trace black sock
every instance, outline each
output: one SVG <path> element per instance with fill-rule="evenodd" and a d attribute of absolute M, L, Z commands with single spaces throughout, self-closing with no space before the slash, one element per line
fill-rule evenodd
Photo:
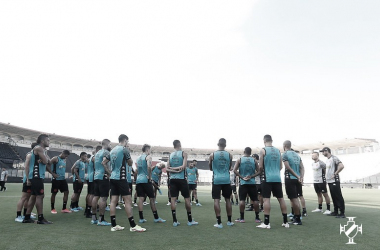
<path fill-rule="evenodd" d="M 38 217 L 38 221 L 40 221 L 44 220 L 43 214 L 39 214 Z"/>
<path fill-rule="evenodd" d="M 132 217 L 128 218 L 130 225 L 132 228 L 136 226 L 136 224 L 134 220 L 133 215 Z M 116 223 L 115 224 L 116 226 Z"/>
<path fill-rule="evenodd" d="M 320 209 L 322 209 L 322 204 L 318 204 L 318 209 L 322 210 Z"/>
<path fill-rule="evenodd" d="M 173 222 L 177 222 L 176 214 L 176 210 L 172 210 L 172 212 Z"/>
<path fill-rule="evenodd" d="M 73 207 L 74 203 L 75 202 L 71 201 L 70 206 L 70 208 L 75 208 Z"/>
<path fill-rule="evenodd" d="M 115 227 L 116 225 L 116 220 L 115 216 L 109 216 L 111 217 L 111 221 L 112 227 Z"/>
<path fill-rule="evenodd" d="M 192 201 L 194 201 L 194 196 L 192 196 Z"/>
<path fill-rule="evenodd" d="M 240 212 L 240 219 L 243 220 L 244 220 L 244 212 Z"/>
<path fill-rule="evenodd" d="M 66 209 L 67 203 L 68 202 L 63 202 L 63 210 Z"/>
<path fill-rule="evenodd" d="M 264 224 L 267 225 L 269 224 L 269 221 L 270 215 L 265 215 L 264 218 Z"/>
<path fill-rule="evenodd" d="M 55 209 L 54 208 L 54 203 L 51 203 L 51 210 Z"/>
<path fill-rule="evenodd" d="M 306 208 L 303 208 L 303 213 L 306 213 Z"/>
<path fill-rule="evenodd" d="M 23 213 L 24 217 L 26 214 L 27 210 L 28 209 L 24 208 Z"/>
<path fill-rule="evenodd" d="M 263 205 L 260 206 L 261 210 L 263 210 Z"/>
<path fill-rule="evenodd" d="M 138 198 L 134 198 L 134 203 L 136 203 L 137 199 Z"/>
<path fill-rule="evenodd" d="M 91 207 L 92 208 L 91 206 L 88 206 L 87 213 L 89 215 L 91 215 L 92 211 Z"/>
<path fill-rule="evenodd" d="M 288 222 L 287 219 L 287 214 L 285 213 L 281 215 L 283 215 L 283 223 L 287 223 Z"/>
<path fill-rule="evenodd" d="M 153 211 L 154 219 L 158 219 L 159 217 L 157 211 Z"/>
<path fill-rule="evenodd" d="M 105 221 L 104 220 L 104 215 L 99 215 L 99 222 Z M 111 218 L 112 220 L 112 215 Z"/>
<path fill-rule="evenodd" d="M 88 211 L 88 204 L 86 202 L 85 210 L 87 214 Z"/>
<path fill-rule="evenodd" d="M 232 198 L 231 201 L 232 204 L 234 202 Z"/>
<path fill-rule="evenodd" d="M 223 223 L 221 221 L 221 216 L 216 216 L 217 222 L 219 224 Z"/>
<path fill-rule="evenodd" d="M 291 214 L 295 215 L 294 214 L 294 210 L 292 206 L 291 208 Z"/>
<path fill-rule="evenodd" d="M 196 199 L 196 203 L 199 203 L 198 199 Z"/>
<path fill-rule="evenodd" d="M 192 222 L 192 217 L 191 212 L 187 212 L 188 220 L 190 222 Z"/>
<path fill-rule="evenodd" d="M 75 207 L 78 208 L 79 206 L 79 201 L 76 201 L 75 203 Z"/>
<path fill-rule="evenodd" d="M 257 219 L 259 219 L 259 212 L 255 212 L 256 218 Z"/>
<path fill-rule="evenodd" d="M 25 216 L 24 220 L 29 220 L 31 215 L 29 214 L 25 214 Z"/>
<path fill-rule="evenodd" d="M 171 198 L 168 198 L 169 204 L 171 202 Z"/>
<path fill-rule="evenodd" d="M 250 204 L 250 208 L 253 208 L 253 204 Z"/>
<path fill-rule="evenodd" d="M 238 203 L 238 200 L 236 198 L 236 203 Z"/>
<path fill-rule="evenodd" d="M 143 211 L 139 211 L 139 217 L 141 220 L 144 219 L 143 215 Z"/>
<path fill-rule="evenodd" d="M 330 204 L 327 204 L 327 210 L 330 210 Z"/>
<path fill-rule="evenodd" d="M 228 222 L 231 222 L 231 217 L 233 216 L 229 215 L 227 216 L 228 218 Z"/>
<path fill-rule="evenodd" d="M 17 211 L 17 216 L 16 217 L 22 216 L 21 215 L 21 211 Z"/>

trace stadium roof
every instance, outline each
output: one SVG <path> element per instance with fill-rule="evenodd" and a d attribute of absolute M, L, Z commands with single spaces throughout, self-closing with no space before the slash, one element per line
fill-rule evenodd
<path fill-rule="evenodd" d="M 102 142 L 95 140 L 91 140 L 66 136 L 24 128 L 0 122 L 0 133 L 4 134 L 5 136 L 18 137 L 22 140 L 28 140 L 35 141 L 40 134 L 44 133 L 49 135 L 52 143 L 59 143 L 65 145 L 94 148 Z M 310 150 L 320 149 L 324 147 L 328 147 L 332 149 L 336 149 L 354 147 L 362 147 L 371 145 L 373 143 L 378 143 L 375 139 L 369 139 L 356 138 L 352 139 L 346 139 L 328 142 L 323 142 L 301 145 L 293 144 L 292 148 L 295 150 L 300 152 Z M 215 149 L 186 148 L 183 149 L 190 154 L 211 154 Z M 174 149 L 170 146 L 168 147 L 162 146 L 152 146 L 152 151 L 163 153 L 170 152 Z M 136 144 L 130 144 L 130 148 L 134 151 L 139 151 L 143 145 Z M 243 149 L 231 149 L 230 152 L 234 154 L 243 154 Z M 253 152 L 256 153 L 263 147 L 252 147 Z"/>

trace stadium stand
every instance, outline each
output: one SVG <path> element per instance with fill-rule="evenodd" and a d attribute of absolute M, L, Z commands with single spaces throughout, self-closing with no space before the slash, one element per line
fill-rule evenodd
<path fill-rule="evenodd" d="M 19 160 L 18 156 L 17 155 L 12 149 L 8 143 L 0 142 L 0 159 L 13 160 Z"/>

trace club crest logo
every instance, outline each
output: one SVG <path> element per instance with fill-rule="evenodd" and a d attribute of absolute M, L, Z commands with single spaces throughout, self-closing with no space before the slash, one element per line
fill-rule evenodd
<path fill-rule="evenodd" d="M 356 224 L 354 220 L 357 217 L 346 217 L 350 220 L 348 220 L 346 225 L 343 225 L 345 226 L 340 225 L 340 233 L 341 235 L 343 231 L 347 237 L 350 240 L 345 244 L 356 244 L 354 241 L 354 237 L 360 232 L 362 235 L 362 223 L 360 226 Z"/>

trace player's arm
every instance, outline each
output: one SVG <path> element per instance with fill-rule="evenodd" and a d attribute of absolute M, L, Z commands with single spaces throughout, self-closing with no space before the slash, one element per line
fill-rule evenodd
<path fill-rule="evenodd" d="M 335 173 L 333 174 L 337 175 L 343 170 L 344 166 L 341 161 L 340 163 L 339 161 L 338 167 Z"/>
<path fill-rule="evenodd" d="M 183 165 L 178 169 L 180 169 L 179 172 L 185 171 L 187 166 L 187 164 L 188 154 L 185 152 L 183 152 Z"/>
<path fill-rule="evenodd" d="M 238 172 L 240 165 L 240 160 L 241 162 L 240 157 L 235 163 L 234 168 L 233 170 L 236 176 L 242 179 L 244 178 L 244 177 L 240 175 L 239 170 Z"/>
<path fill-rule="evenodd" d="M 111 174 L 111 172 L 109 168 L 108 169 L 108 164 L 110 160 L 108 157 L 103 157 L 102 166 L 104 167 L 105 171 L 109 177 Z"/>
<path fill-rule="evenodd" d="M 177 172 L 179 172 L 178 169 L 173 169 L 170 165 L 170 155 L 167 163 L 167 172 L 179 173 Z"/>
<path fill-rule="evenodd" d="M 197 168 L 196 171 L 196 178 L 195 182 L 197 183 L 199 178 L 199 173 Z"/>
<path fill-rule="evenodd" d="M 303 183 L 304 175 L 305 168 L 304 167 L 302 160 L 300 162 L 300 182 Z"/>
<path fill-rule="evenodd" d="M 261 172 L 259 170 L 259 166 L 257 161 L 256 160 L 255 158 L 254 162 L 255 160 L 255 174 L 252 175 L 251 178 L 255 178 L 256 176 L 260 175 Z"/>
<path fill-rule="evenodd" d="M 281 154 L 280 155 L 280 164 L 279 162 L 280 167 L 279 165 L 280 171 L 281 171 L 283 167 L 283 160 Z"/>
<path fill-rule="evenodd" d="M 212 166 L 213 158 L 213 154 L 214 153 L 210 154 L 209 161 L 209 167 L 210 171 L 213 171 Z"/>
<path fill-rule="evenodd" d="M 81 160 L 77 160 L 72 167 L 71 172 L 72 170 L 73 175 L 77 176 L 76 177 L 76 181 L 77 179 L 80 184 L 82 181 L 79 176 L 79 161 Z"/>
<path fill-rule="evenodd" d="M 230 160 L 230 167 L 229 171 L 232 171 L 233 169 L 232 164 L 232 160 L 233 158 L 231 154 L 229 152 Z"/>
<path fill-rule="evenodd" d="M 51 165 L 56 164 L 58 162 L 58 158 L 56 156 L 52 158 L 46 166 L 46 170 L 55 178 L 59 177 L 58 176 L 58 175 L 51 170 Z"/>
<path fill-rule="evenodd" d="M 30 162 L 31 154 L 28 154 L 26 157 L 26 158 L 24 166 L 25 175 L 26 175 L 27 186 L 30 186 L 31 184 L 29 178 L 29 166 Z"/>
<path fill-rule="evenodd" d="M 38 147 L 35 149 L 35 153 L 37 153 L 42 164 L 47 165 L 50 161 L 50 160 L 46 152 L 47 151 L 42 148 L 43 147 Z"/>
<path fill-rule="evenodd" d="M 261 149 L 259 155 L 259 171 L 261 172 L 263 171 L 264 163 L 264 157 L 266 153 L 264 149 Z"/>
<path fill-rule="evenodd" d="M 148 155 L 146 161 L 147 159 L 147 163 L 148 177 L 147 175 L 148 180 L 151 180 L 152 174 L 152 159 L 151 155 Z"/>
<path fill-rule="evenodd" d="M 319 160 L 319 165 L 321 169 L 325 170 L 326 169 L 326 165 L 323 161 Z"/>

